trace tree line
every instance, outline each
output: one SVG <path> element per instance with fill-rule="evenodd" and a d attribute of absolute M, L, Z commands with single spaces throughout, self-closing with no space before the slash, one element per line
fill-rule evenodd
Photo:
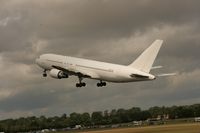
<path fill-rule="evenodd" d="M 126 123 L 134 121 L 146 120 L 150 118 L 155 118 L 158 116 L 168 115 L 170 120 L 171 119 L 186 118 L 196 117 L 200 117 L 200 104 L 193 104 L 195 105 L 177 106 L 168 107 L 162 106 L 164 107 L 152 107 L 147 110 L 142 110 L 138 107 L 134 107 L 129 109 L 114 109 L 110 111 L 107 110 L 102 112 L 103 111 L 97 111 L 90 114 L 88 113 L 72 113 L 68 116 L 65 114 L 59 117 L 57 116 L 48 118 L 44 116 L 36 117 L 35 116 L 23 118 L 2 120 L 0 122 L 0 131 L 7 132 L 19 132 L 34 131 L 44 129 L 60 129 L 64 128 L 69 127 L 73 128 L 76 125 L 80 125 L 86 127 L 92 127 L 102 125 L 109 125 L 122 123 Z"/>

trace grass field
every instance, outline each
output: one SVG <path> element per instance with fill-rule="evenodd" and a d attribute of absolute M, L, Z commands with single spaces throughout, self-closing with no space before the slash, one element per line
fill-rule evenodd
<path fill-rule="evenodd" d="M 193 123 L 189 124 L 178 124 L 170 125 L 154 126 L 143 127 L 133 128 L 129 128 L 115 129 L 105 130 L 97 131 L 81 132 L 82 133 L 200 133 L 200 123 Z"/>

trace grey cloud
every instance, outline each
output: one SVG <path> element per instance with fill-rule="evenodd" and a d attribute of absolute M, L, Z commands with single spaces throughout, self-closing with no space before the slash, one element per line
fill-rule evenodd
<path fill-rule="evenodd" d="M 41 88 L 40 91 L 26 91 L 21 93 L 17 95 L 12 97 L 6 98 L 2 101 L 0 102 L 2 110 L 4 111 L 21 110 L 30 110 L 39 108 L 43 108 L 49 106 L 49 105 L 54 103 L 55 102 L 60 102 L 55 99 L 56 95 L 54 94 L 49 93 L 45 93 L 43 88 Z M 40 97 L 40 99 L 37 98 Z"/>
<path fill-rule="evenodd" d="M 190 103 L 197 102 L 199 72 L 199 59 L 200 35 L 199 24 L 200 0 L 176 0 L 172 2 L 161 0 L 140 0 L 136 1 L 128 0 L 121 0 L 117 1 L 113 0 L 75 0 L 41 1 L 37 0 L 33 1 L 19 0 L 1 0 L 0 5 L 0 67 L 1 71 L 0 80 L 0 107 L 1 105 L 0 113 L 3 114 L 3 118 L 23 116 L 23 113 L 27 115 L 38 115 L 42 114 L 49 115 L 54 115 L 76 111 L 80 112 L 100 110 L 123 107 L 128 108 L 134 106 L 145 108 L 156 105 L 166 105 Z M 177 72 L 181 74 L 173 78 L 173 81 L 167 78 L 158 79 L 154 82 L 131 83 L 125 84 L 109 84 L 107 88 L 95 88 L 96 81 L 87 80 L 88 86 L 81 90 L 73 87 L 78 78 L 73 78 L 66 80 L 42 79 L 41 74 L 42 70 L 34 64 L 34 59 L 43 53 L 54 53 L 86 58 L 122 64 L 126 65 L 130 63 L 147 47 L 156 39 L 164 39 L 164 44 L 154 65 L 164 65 L 162 70 L 151 71 L 152 73 Z"/>

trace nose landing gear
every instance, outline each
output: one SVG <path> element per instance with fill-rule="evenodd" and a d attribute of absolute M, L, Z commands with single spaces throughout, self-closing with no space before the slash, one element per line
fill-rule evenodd
<path fill-rule="evenodd" d="M 43 75 L 43 77 L 47 77 L 47 73 L 45 72 L 48 70 L 44 70 Z"/>

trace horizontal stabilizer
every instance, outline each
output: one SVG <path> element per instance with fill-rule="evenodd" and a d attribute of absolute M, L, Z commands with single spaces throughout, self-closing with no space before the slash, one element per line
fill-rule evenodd
<path fill-rule="evenodd" d="M 165 74 L 161 74 L 155 75 L 158 77 L 173 76 L 177 75 L 177 73 L 167 73 Z"/>
<path fill-rule="evenodd" d="M 163 66 L 155 66 L 151 68 L 151 70 L 163 68 Z"/>

